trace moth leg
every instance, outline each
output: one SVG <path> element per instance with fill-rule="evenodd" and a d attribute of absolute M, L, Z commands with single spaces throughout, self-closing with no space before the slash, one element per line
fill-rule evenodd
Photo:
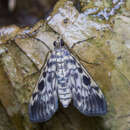
<path fill-rule="evenodd" d="M 29 38 L 32 38 L 42 43 L 43 45 L 44 43 L 44 47 L 45 45 L 48 50 L 48 52 L 46 56 L 45 60 L 45 62 L 50 52 L 52 52 L 52 51 L 48 45 L 44 42 L 41 40 L 37 38 L 31 37 L 30 35 L 26 34 Z M 38 72 L 41 71 L 42 67 L 43 69 L 44 63 L 42 66 L 40 70 L 39 69 L 37 66 L 32 60 L 29 56 L 27 56 L 25 52 L 18 46 L 19 49 L 30 59 L 36 68 Z M 15 42 L 15 39 L 11 40 L 11 41 Z M 9 40 L 8 42 L 10 42 Z M 16 43 L 16 45 L 17 45 L 17 44 Z"/>
<path fill-rule="evenodd" d="M 79 41 L 75 43 L 73 43 L 72 47 L 69 49 L 73 49 L 76 45 L 81 43 L 95 38 L 95 36 L 91 37 L 87 39 L 80 41 Z"/>
<path fill-rule="evenodd" d="M 46 56 L 45 59 L 46 62 L 50 53 L 50 51 L 49 51 Z M 38 70 L 40 73 L 43 68 L 45 64 L 45 61 L 44 63 L 40 69 L 41 70 Z"/>
<path fill-rule="evenodd" d="M 100 65 L 100 63 L 96 63 L 87 61 L 79 57 L 79 55 L 75 52 L 73 50 L 73 54 L 78 58 L 78 60 L 87 64 L 98 65 Z"/>
<path fill-rule="evenodd" d="M 101 65 L 98 63 L 89 62 L 81 58 L 80 58 L 78 54 L 72 50 L 76 45 L 81 43 L 95 38 L 97 36 L 92 36 L 94 37 L 91 37 L 87 39 L 80 41 L 79 41 L 75 43 L 74 43 L 70 49 L 70 50 L 74 52 L 72 53 L 76 55 L 75 56 L 80 60 L 78 61 L 81 61 L 87 64 L 97 65 Z"/>
<path fill-rule="evenodd" d="M 41 40 L 37 38 L 31 37 L 32 38 L 38 41 L 39 42 L 40 42 L 45 45 L 48 50 L 49 50 L 46 56 L 45 61 L 46 61 L 49 55 L 49 53 L 53 52 L 52 51 L 48 45 L 44 42 Z M 41 71 L 45 64 L 46 63 L 44 63 L 39 71 Z"/>
<path fill-rule="evenodd" d="M 97 65 L 101 65 L 99 64 L 101 63 L 89 62 L 81 58 L 79 58 L 79 60 L 87 64 Z"/>

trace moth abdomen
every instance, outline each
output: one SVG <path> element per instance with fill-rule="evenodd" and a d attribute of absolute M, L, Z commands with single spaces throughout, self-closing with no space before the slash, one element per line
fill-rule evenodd
<path fill-rule="evenodd" d="M 69 87 L 65 86 L 67 87 L 62 86 L 58 86 L 58 93 L 60 101 L 62 104 L 64 108 L 68 107 L 68 106 L 71 101 L 72 95 Z"/>

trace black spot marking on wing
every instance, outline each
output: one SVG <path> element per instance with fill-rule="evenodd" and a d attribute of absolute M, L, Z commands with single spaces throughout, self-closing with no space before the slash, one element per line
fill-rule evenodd
<path fill-rule="evenodd" d="M 78 70 L 79 73 L 83 73 L 83 71 L 81 67 L 79 67 Z"/>
<path fill-rule="evenodd" d="M 37 92 L 36 92 L 32 94 L 33 100 L 35 97 L 38 93 L 39 92 Z"/>
<path fill-rule="evenodd" d="M 46 75 L 46 72 L 43 72 L 43 76 L 45 79 Z"/>
<path fill-rule="evenodd" d="M 51 82 L 52 80 L 52 75 L 49 75 L 47 79 L 48 82 Z"/>
<path fill-rule="evenodd" d="M 43 80 L 39 82 L 38 86 L 38 90 L 42 91 L 44 87 L 44 80 Z"/>
<path fill-rule="evenodd" d="M 76 80 L 78 78 L 78 74 L 77 73 L 73 73 L 75 74 L 73 75 Z"/>
<path fill-rule="evenodd" d="M 90 85 L 91 83 L 91 82 L 90 78 L 89 78 L 84 75 L 83 76 L 83 83 L 86 85 Z"/>
<path fill-rule="evenodd" d="M 96 86 L 95 88 L 95 86 L 91 88 L 95 89 L 98 93 L 100 89 L 98 89 L 100 88 Z"/>

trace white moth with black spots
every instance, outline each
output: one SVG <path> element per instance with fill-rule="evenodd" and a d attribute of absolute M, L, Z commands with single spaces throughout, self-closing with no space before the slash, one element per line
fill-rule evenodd
<path fill-rule="evenodd" d="M 74 105 L 79 111 L 85 115 L 92 116 L 104 115 L 107 111 L 107 107 L 105 99 L 103 94 L 98 86 L 87 71 L 79 62 L 76 58 L 72 55 L 64 44 L 62 39 L 58 39 L 60 40 L 54 42 L 54 50 L 51 54 L 43 68 L 35 89 L 30 101 L 29 108 L 29 116 L 31 121 L 34 122 L 43 122 L 49 120 L 54 114 L 57 111 L 58 107 L 58 98 L 62 104 L 64 108 L 67 108 L 71 101 L 72 99 Z"/>

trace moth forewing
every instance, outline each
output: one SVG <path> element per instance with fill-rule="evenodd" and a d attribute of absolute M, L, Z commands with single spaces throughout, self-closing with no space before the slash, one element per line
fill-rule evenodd
<path fill-rule="evenodd" d="M 97 84 L 87 70 L 80 62 L 78 59 L 79 59 L 75 53 L 71 50 L 72 53 L 70 54 L 71 56 L 76 62 L 77 72 L 75 68 L 75 74 L 72 75 L 79 75 L 77 76 L 72 76 L 70 77 L 72 84 L 70 85 L 74 87 L 71 87 L 73 97 L 74 106 L 78 108 L 80 112 L 86 115 L 93 116 L 102 115 L 106 114 L 107 110 L 107 106 L 106 101 L 103 94 L 101 90 Z M 76 77 L 80 77 L 78 78 L 76 80 Z M 81 82 L 80 83 L 80 84 L 77 83 Z M 77 98 L 76 96 L 77 93 Z M 88 109 L 87 107 L 88 104 Z M 82 73 L 81 71 L 82 69 Z"/>
<path fill-rule="evenodd" d="M 41 122 L 49 120 L 56 111 L 58 108 L 58 99 L 56 91 L 56 78 L 54 76 L 56 74 L 54 74 L 56 70 L 52 71 L 52 66 L 49 65 L 50 60 L 51 62 L 51 58 L 52 52 L 50 56 L 48 56 L 47 61 L 44 65 L 41 71 L 41 73 L 38 81 L 35 88 L 32 96 L 30 101 L 29 108 L 29 112 L 30 120 L 33 122 Z M 53 78 L 52 76 L 53 75 Z"/>

